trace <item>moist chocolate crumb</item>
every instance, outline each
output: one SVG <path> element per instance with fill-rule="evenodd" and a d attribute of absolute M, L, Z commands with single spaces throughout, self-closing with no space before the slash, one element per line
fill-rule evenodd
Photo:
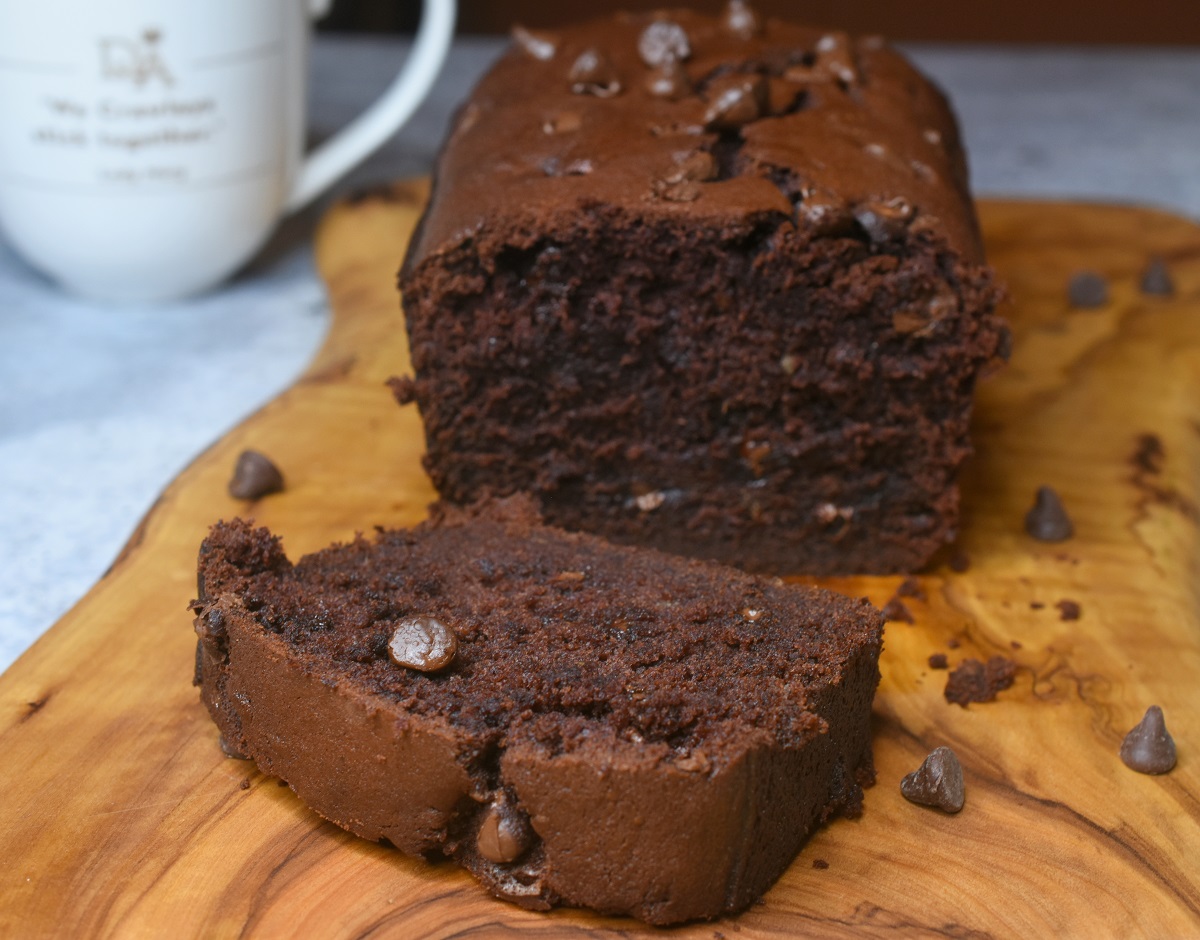
<path fill-rule="evenodd" d="M 969 570 L 971 564 L 970 557 L 965 551 L 957 550 L 950 556 L 948 564 L 952 571 L 959 573 L 963 573 Z"/>
<path fill-rule="evenodd" d="M 1069 599 L 1062 599 L 1054 605 L 1060 612 L 1060 619 L 1064 621 L 1070 621 L 1079 620 L 1081 613 L 1081 606 L 1076 602 Z"/>
<path fill-rule="evenodd" d="M 1157 256 L 1151 258 L 1142 273 L 1139 286 L 1142 293 L 1147 296 L 1170 297 L 1175 294 L 1175 287 L 1172 278 L 1164 260 Z"/>
<path fill-rule="evenodd" d="M 454 659 L 458 651 L 458 641 L 454 632 L 441 621 L 427 614 L 404 618 L 396 625 L 387 646 L 389 657 L 398 665 L 426 673 L 439 671 L 447 667 Z"/>
<path fill-rule="evenodd" d="M 946 654 L 941 652 L 932 654 L 928 658 L 928 664 L 931 669 L 948 669 L 948 659 Z"/>
<path fill-rule="evenodd" d="M 252 450 L 244 450 L 237 459 L 232 477 L 228 485 L 228 492 L 234 499 L 255 500 L 267 495 L 282 491 L 284 487 L 284 479 L 277 466 L 265 454 Z"/>
<path fill-rule="evenodd" d="M 239 784 L 239 789 L 244 790 L 248 790 L 251 786 L 251 782 L 248 777 L 243 779 Z"/>
<path fill-rule="evenodd" d="M 965 797 L 963 777 L 961 765 L 955 753 L 949 747 L 941 746 L 932 751 L 917 770 L 905 776 L 900 785 L 902 795 L 911 802 L 921 805 L 936 807 L 948 813 L 957 813 L 963 808 Z"/>
<path fill-rule="evenodd" d="M 897 588 L 896 595 L 900 597 L 909 597 L 923 602 L 927 600 L 927 595 L 915 577 L 906 577 Z"/>
<path fill-rule="evenodd" d="M 911 625 L 915 623 L 915 619 L 910 611 L 898 595 L 888 600 L 882 609 L 882 613 L 886 621 L 893 622 L 903 622 Z"/>
<path fill-rule="evenodd" d="M 819 858 L 814 858 L 812 864 L 812 868 L 820 870 L 825 870 L 829 868 L 829 864 L 826 860 Z"/>
<path fill-rule="evenodd" d="M 1034 506 L 1025 515 L 1025 528 L 1028 534 L 1039 541 L 1056 542 L 1071 538 L 1073 534 L 1073 525 L 1057 492 L 1049 486 L 1042 486 L 1037 489 Z"/>
<path fill-rule="evenodd" d="M 1143 774 L 1161 774 L 1170 771 L 1176 764 L 1176 744 L 1166 728 L 1162 708 L 1153 704 L 1147 710 L 1141 721 L 1125 736 L 1120 749 L 1120 758 L 1131 769 Z"/>
<path fill-rule="evenodd" d="M 1087 309 L 1101 307 L 1108 303 L 1108 284 L 1104 277 L 1093 271 L 1080 271 L 1072 276 L 1068 285 L 1068 300 L 1072 307 Z"/>
<path fill-rule="evenodd" d="M 1016 663 L 1005 657 L 994 654 L 986 663 L 974 658 L 966 658 L 949 674 L 944 692 L 946 700 L 965 708 L 972 702 L 989 702 L 994 700 L 999 692 L 1011 687 L 1015 679 Z"/>

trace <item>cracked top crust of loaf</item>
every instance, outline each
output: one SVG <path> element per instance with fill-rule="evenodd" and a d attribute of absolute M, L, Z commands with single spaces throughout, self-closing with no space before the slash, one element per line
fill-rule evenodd
<path fill-rule="evenodd" d="M 675 9 L 593 22 L 518 40 L 460 112 L 442 155 L 429 211 L 406 260 L 406 268 L 467 245 L 484 258 L 502 246 L 534 241 L 592 207 L 604 205 L 636 218 L 691 217 L 701 224 L 743 219 L 749 227 L 773 216 L 818 230 L 833 217 L 868 217 L 900 209 L 970 262 L 982 260 L 979 234 L 968 192 L 966 163 L 953 116 L 944 96 L 899 54 L 875 37 L 857 39 L 769 19 L 752 32 L 730 28 L 729 21 Z M 666 73 L 664 66 L 649 65 L 642 38 L 655 22 L 679 26 L 687 44 L 675 92 L 665 96 L 651 89 Z M 722 96 L 736 95 L 739 84 L 754 102 L 732 117 L 722 115 Z"/>

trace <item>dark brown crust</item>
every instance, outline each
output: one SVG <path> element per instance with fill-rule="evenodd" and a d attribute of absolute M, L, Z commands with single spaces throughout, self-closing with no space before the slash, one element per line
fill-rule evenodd
<path fill-rule="evenodd" d="M 676 12 L 619 18 L 555 33 L 556 55 L 539 61 L 517 47 L 496 66 L 464 108 L 439 162 L 434 193 L 401 275 L 415 377 L 394 380 L 397 399 L 420 407 L 427 437 L 426 467 L 443 499 L 467 504 L 485 493 L 531 492 L 554 524 L 768 573 L 914 571 L 955 536 L 958 512 L 957 472 L 970 452 L 968 431 L 975 379 L 988 363 L 1005 355 L 1006 331 L 993 311 L 1000 295 L 982 259 L 957 128 L 943 96 L 898 55 L 881 44 L 771 22 L 754 39 L 736 37 L 712 17 Z M 636 39 L 655 15 L 678 21 L 689 36 L 691 94 L 670 100 L 650 95 Z M 740 75 L 766 84 L 768 113 L 737 128 L 704 126 L 705 96 Z M 620 77 L 623 91 L 612 98 L 574 92 L 566 75 L 586 49 L 598 49 Z"/>
<path fill-rule="evenodd" d="M 857 814 L 871 770 L 869 726 L 882 624 L 871 606 L 810 589 L 773 585 L 737 572 L 543 529 L 511 515 L 504 521 L 452 517 L 448 520 L 311 555 L 292 567 L 268 532 L 239 523 L 216 526 L 201 550 L 198 685 L 224 741 L 285 781 L 320 815 L 367 839 L 385 839 L 411 855 L 456 857 L 498 896 L 535 908 L 563 902 L 663 923 L 717 915 L 745 907 L 779 876 L 814 826 L 834 814 Z M 528 634 L 527 599 L 560 590 L 590 611 L 610 574 L 633 575 L 629 604 L 647 604 L 637 572 L 649 564 L 668 596 L 677 584 L 695 592 L 697 576 L 714 585 L 710 596 L 671 615 L 656 665 L 624 676 L 637 701 L 590 718 L 529 699 L 508 710 L 494 703 L 497 689 L 548 689 L 572 668 L 561 647 L 581 645 L 569 698 L 605 694 L 604 666 L 586 646 L 587 631 L 609 637 L 611 610 L 594 609 L 582 631 L 548 620 L 541 636 Z M 503 546 L 526 575 L 503 574 L 494 586 L 495 606 L 478 624 L 450 597 L 442 605 L 462 632 L 459 659 L 440 676 L 410 672 L 358 653 L 374 627 L 360 619 L 362 598 L 393 611 L 430 603 L 420 586 L 385 596 L 361 580 L 374 557 L 382 571 L 429 582 L 428 556 L 468 595 L 471 565 Z M 531 824 L 532 846 L 511 865 L 488 861 L 476 849 L 476 833 L 488 807 L 499 803 Z M 540 551 L 558 571 L 573 556 L 588 575 L 583 581 L 530 574 Z M 687 685 L 658 685 L 657 675 L 679 676 L 674 663 L 716 664 Z M 780 699 L 751 695 L 751 687 L 770 687 L 765 669 L 789 671 Z M 751 596 L 770 613 L 737 611 L 742 633 L 730 633 L 729 603 Z M 506 632 L 516 630 L 531 652 L 519 665 L 506 650 Z M 400 542 L 410 551 L 408 568 L 395 567 Z M 691 619 L 706 603 L 713 609 L 707 624 Z M 638 624 L 646 637 L 658 636 L 652 619 Z M 798 650 L 790 666 L 771 650 Z M 623 642 L 604 639 L 620 661 Z M 740 685 L 726 659 L 750 678 Z"/>

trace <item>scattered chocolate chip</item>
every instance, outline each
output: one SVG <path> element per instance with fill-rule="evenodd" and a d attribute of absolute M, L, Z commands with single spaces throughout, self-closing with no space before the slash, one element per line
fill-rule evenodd
<path fill-rule="evenodd" d="M 1163 712 L 1159 706 L 1151 705 L 1140 722 L 1125 736 L 1120 749 L 1120 758 L 1131 769 L 1143 774 L 1161 774 L 1170 771 L 1176 764 L 1176 744 L 1166 728 Z"/>
<path fill-rule="evenodd" d="M 568 76 L 572 91 L 577 94 L 588 94 L 603 98 L 615 96 L 621 91 L 621 84 L 613 66 L 601 53 L 594 49 L 588 49 L 581 53 L 572 65 Z"/>
<path fill-rule="evenodd" d="M 257 451 L 244 450 L 237 459 L 232 477 L 228 485 L 228 492 L 235 499 L 253 500 L 284 490 L 284 481 L 281 472 L 269 458 Z"/>
<path fill-rule="evenodd" d="M 994 655 L 985 663 L 973 658 L 966 658 L 949 674 L 944 692 L 946 700 L 965 708 L 972 702 L 992 702 L 998 693 L 1012 686 L 1015 676 L 1016 664 L 1006 657 Z"/>
<path fill-rule="evenodd" d="M 820 870 L 825 870 L 829 868 L 829 864 L 825 859 L 815 858 L 812 863 L 812 868 Z"/>
<path fill-rule="evenodd" d="M 1063 621 L 1071 621 L 1078 620 L 1081 615 L 1081 606 L 1076 602 L 1069 599 L 1059 600 L 1055 605 L 1060 612 L 1060 619 Z"/>
<path fill-rule="evenodd" d="M 761 28 L 761 24 L 758 16 L 744 0 L 729 0 L 726 6 L 722 20 L 722 24 L 726 30 L 738 38 L 749 39 L 758 34 Z"/>
<path fill-rule="evenodd" d="M 244 790 L 248 790 L 251 786 L 251 782 L 249 778 L 243 778 L 239 784 L 239 789 Z"/>
<path fill-rule="evenodd" d="M 563 111 L 549 117 L 543 123 L 543 132 L 548 135 L 571 133 L 579 130 L 582 125 L 582 117 L 577 111 Z"/>
<path fill-rule="evenodd" d="M 519 25 L 512 27 L 511 34 L 514 40 L 526 54 L 540 61 L 546 61 L 552 58 L 556 52 L 556 44 L 549 34 L 526 29 Z"/>
<path fill-rule="evenodd" d="M 417 615 L 401 620 L 395 627 L 388 644 L 388 653 L 393 662 L 401 666 L 423 672 L 436 672 L 448 666 L 456 656 L 459 642 L 453 631 L 436 618 L 426 615 Z"/>
<path fill-rule="evenodd" d="M 901 794 L 911 802 L 921 805 L 936 807 L 948 813 L 957 813 L 963 808 L 965 797 L 962 768 L 957 756 L 949 747 L 941 746 L 932 751 L 917 770 L 905 776 L 900 783 Z"/>
<path fill-rule="evenodd" d="M 1028 534 L 1039 541 L 1056 542 L 1071 538 L 1073 534 L 1073 525 L 1056 491 L 1048 486 L 1042 486 L 1037 489 L 1034 506 L 1025 515 L 1025 529 Z"/>
<path fill-rule="evenodd" d="M 957 573 L 963 573 L 969 570 L 971 564 L 970 557 L 965 551 L 957 550 L 951 554 L 948 564 L 951 570 Z"/>
<path fill-rule="evenodd" d="M 928 660 L 928 664 L 931 669 L 948 669 L 948 659 L 946 653 L 934 653 L 929 656 Z"/>
<path fill-rule="evenodd" d="M 899 596 L 893 596 L 884 606 L 881 611 L 885 620 L 889 622 L 903 622 L 911 625 L 916 622 L 911 612 Z"/>
<path fill-rule="evenodd" d="M 721 77 L 710 82 L 706 92 L 708 107 L 704 116 L 704 123 L 707 128 L 732 130 L 758 119 L 765 112 L 767 105 L 767 83 L 761 75 L 748 75 L 738 74 Z"/>
<path fill-rule="evenodd" d="M 1170 297 L 1174 295 L 1175 291 L 1173 280 L 1164 260 L 1160 257 L 1152 257 L 1142 274 L 1139 287 L 1142 293 L 1149 296 L 1164 297 Z"/>
<path fill-rule="evenodd" d="M 687 95 L 691 90 L 691 83 L 686 71 L 681 63 L 675 59 L 671 59 L 656 69 L 647 77 L 645 84 L 647 90 L 652 96 L 672 100 L 676 100 Z"/>
<path fill-rule="evenodd" d="M 1068 285 L 1068 300 L 1071 306 L 1084 309 L 1101 307 L 1108 302 L 1108 288 L 1107 281 L 1098 273 L 1091 271 L 1081 271 L 1072 276 Z"/>
<path fill-rule="evenodd" d="M 685 61 L 691 54 L 690 44 L 685 30 L 679 25 L 667 20 L 660 20 L 650 24 L 642 33 L 638 41 L 638 51 L 645 64 L 652 68 L 662 67 L 668 60 Z"/>
<path fill-rule="evenodd" d="M 524 813 L 511 806 L 502 797 L 485 810 L 477 835 L 477 849 L 484 858 L 498 864 L 509 864 L 520 858 L 530 847 L 532 836 L 528 820 Z"/>
<path fill-rule="evenodd" d="M 903 597 L 909 597 L 923 602 L 927 599 L 927 595 L 916 578 L 910 576 L 904 579 L 898 587 L 896 591 L 897 595 Z"/>
<path fill-rule="evenodd" d="M 816 68 L 829 74 L 846 86 L 855 84 L 857 80 L 857 73 L 854 67 L 848 40 L 844 33 L 824 35 L 816 45 Z"/>
<path fill-rule="evenodd" d="M 904 233 L 915 214 L 915 208 L 901 196 L 887 201 L 871 202 L 862 203 L 854 209 L 854 217 L 873 244 L 881 244 L 898 237 Z"/>
<path fill-rule="evenodd" d="M 225 756 L 232 759 L 245 760 L 249 759 L 249 756 L 241 751 L 238 747 L 231 742 L 222 734 L 219 738 L 219 746 Z"/>

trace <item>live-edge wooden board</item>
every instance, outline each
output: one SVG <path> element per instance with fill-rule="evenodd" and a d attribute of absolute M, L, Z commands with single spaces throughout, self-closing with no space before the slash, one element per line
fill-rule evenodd
<path fill-rule="evenodd" d="M 919 578 L 928 601 L 908 600 L 916 624 L 889 623 L 875 712 L 878 779 L 860 820 L 835 822 L 819 831 L 764 900 L 739 916 L 678 929 L 686 937 L 846 936 L 1200 936 L 1200 598 L 1197 591 L 1200 443 L 1200 230 L 1177 217 L 1131 208 L 989 202 L 981 208 L 990 257 L 1010 287 L 1015 343 L 1011 366 L 982 385 L 976 423 L 977 455 L 964 480 L 963 574 L 938 565 Z M 213 520 L 245 513 L 281 532 L 293 557 L 373 526 L 415 523 L 434 495 L 419 465 L 422 441 L 416 409 L 396 407 L 382 382 L 406 368 L 407 355 L 393 274 L 426 192 L 418 181 L 334 209 L 319 232 L 317 252 L 335 312 L 332 334 L 300 382 L 206 452 L 162 495 L 104 579 L 0 680 L 0 935 L 15 937 L 570 937 L 653 933 L 635 922 L 574 911 L 533 914 L 493 899 L 453 864 L 428 865 L 350 836 L 314 816 L 284 787 L 218 751 L 216 733 L 190 684 L 194 642 L 189 613 L 197 545 Z M 1009 655 L 1020 664 L 1016 685 L 992 703 L 960 708 L 943 700 L 944 674 L 926 664 L 934 652 L 965 656 Z M 954 747 L 965 765 L 967 808 L 953 818 L 903 801 L 897 781 L 940 743 Z M 1161 705 L 1179 745 L 1179 766 L 1162 778 L 1133 774 L 1116 757 L 1121 737 L 1153 702 Z M 224 492 L 235 456 L 245 446 L 268 452 L 287 474 L 287 492 L 247 505 Z M 1037 485 L 1058 487 L 1076 521 L 1077 537 L 1060 545 L 1039 544 L 1023 534 L 1021 520 Z M 1111 302 L 1096 310 L 1069 310 L 1063 293 L 1069 274 L 1083 267 L 1103 272 L 1111 281 Z M 1151 253 L 1166 257 L 1179 290 L 1173 300 L 1140 296 L 1136 275 Z M 828 582 L 883 604 L 899 578 L 858 578 Z M 1055 604 L 1067 598 L 1082 606 L 1079 620 L 1063 621 Z"/>

